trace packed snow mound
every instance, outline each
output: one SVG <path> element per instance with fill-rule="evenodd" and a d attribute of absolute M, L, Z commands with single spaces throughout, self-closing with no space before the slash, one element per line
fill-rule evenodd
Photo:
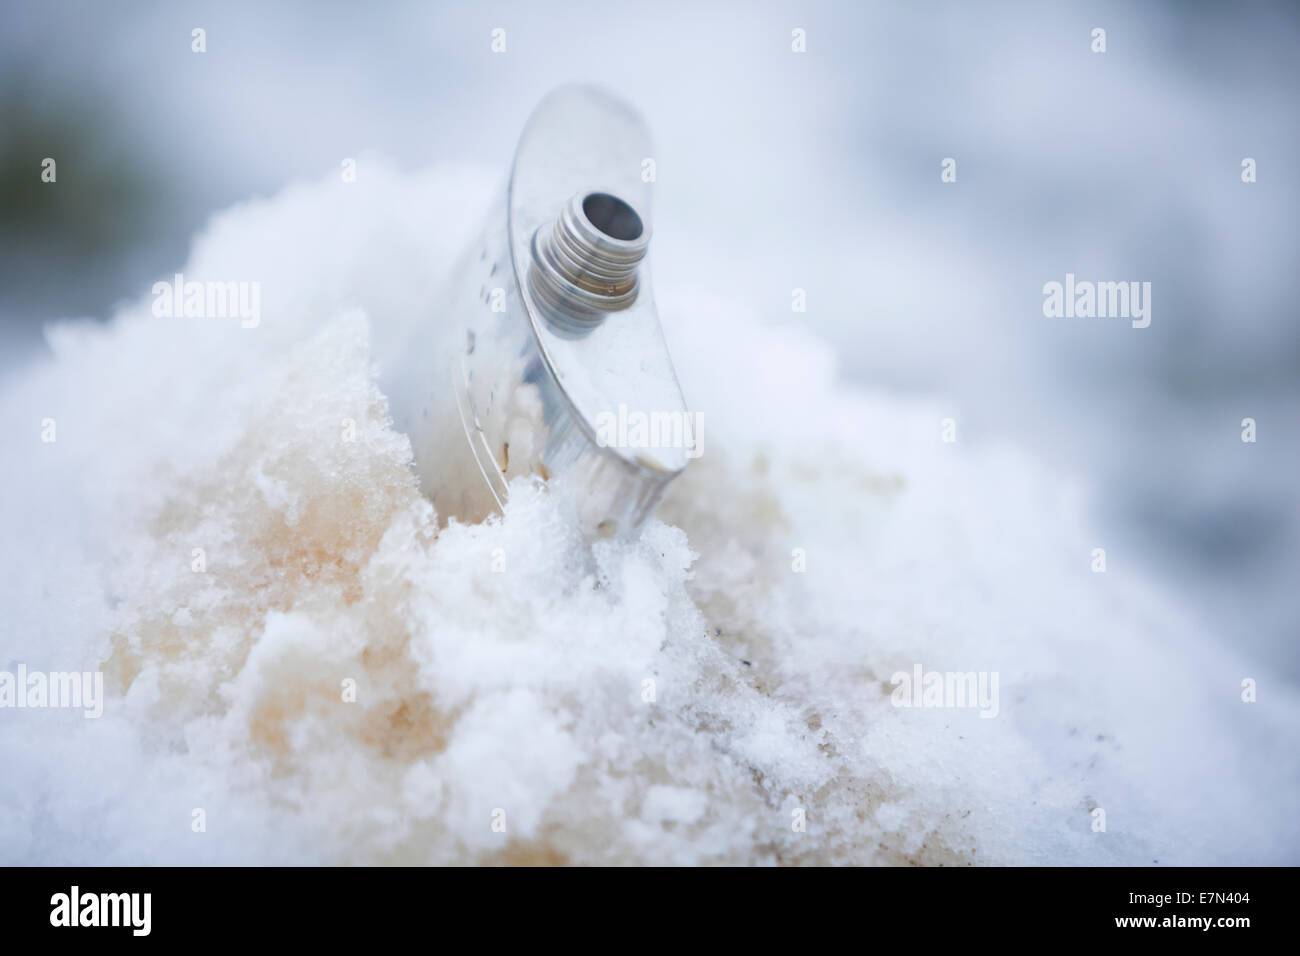
<path fill-rule="evenodd" d="M 1013 447 L 967 447 L 956 414 L 941 406 L 871 394 L 837 380 L 833 352 L 797 326 L 764 323 L 734 301 L 676 286 L 659 268 L 664 324 L 690 406 L 703 416 L 704 449 L 636 540 L 585 544 L 573 505 L 537 479 L 516 478 L 504 516 L 441 529 L 430 505 L 418 492 L 407 438 L 392 429 L 375 370 L 414 322 L 438 321 L 438 286 L 498 186 L 495 176 L 460 166 L 400 174 L 375 158 L 362 164 L 358 182 L 299 186 L 219 215 L 197 241 L 183 271 L 188 280 L 259 281 L 261 316 L 255 325 L 234 318 L 158 317 L 154 294 L 123 307 L 108 326 L 62 325 L 51 333 L 54 354 L 0 394 L 8 447 L 3 514 L 9 545 L 0 669 L 104 672 L 107 699 L 101 719 L 45 708 L 0 710 L 0 861 L 7 863 L 1298 863 L 1294 794 L 1300 705 L 1286 689 L 1261 682 L 1259 701 L 1241 701 L 1241 680 L 1257 676 L 1112 555 L 1106 574 L 1092 570 L 1084 496 Z M 996 674 L 996 707 L 896 707 L 896 674 L 926 671 Z M 957 419 L 957 441 L 943 441 L 943 418 Z M 42 422 L 57 423 L 57 440 L 41 441 Z"/>

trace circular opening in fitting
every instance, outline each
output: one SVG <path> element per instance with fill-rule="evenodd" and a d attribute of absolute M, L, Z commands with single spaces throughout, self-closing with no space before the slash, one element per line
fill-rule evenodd
<path fill-rule="evenodd" d="M 643 225 L 640 217 L 632 207 L 618 197 L 604 193 L 593 193 L 586 196 L 582 203 L 583 213 L 591 224 L 598 230 L 611 238 L 622 241 L 633 241 L 641 237 L 643 230 Z"/>

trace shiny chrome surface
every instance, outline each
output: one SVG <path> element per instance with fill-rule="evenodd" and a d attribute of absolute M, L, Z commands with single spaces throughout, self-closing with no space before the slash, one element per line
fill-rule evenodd
<path fill-rule="evenodd" d="M 507 188 L 488 217 L 479 240 L 455 267 L 436 319 L 413 341 L 387 384 L 395 423 L 410 435 L 422 486 L 443 519 L 480 520 L 503 506 L 511 479 L 532 474 L 573 492 L 585 531 L 592 537 L 631 533 L 653 512 L 668 485 L 689 461 L 686 448 L 603 445 L 597 422 L 629 410 L 650 415 L 686 415 L 686 408 L 658 320 L 649 277 L 650 185 L 641 179 L 642 160 L 653 155 L 644 122 L 628 104 L 595 87 L 573 86 L 554 91 L 536 108 L 521 137 Z"/>

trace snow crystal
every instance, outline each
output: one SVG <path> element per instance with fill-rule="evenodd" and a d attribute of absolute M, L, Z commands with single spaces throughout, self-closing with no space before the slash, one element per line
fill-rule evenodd
<path fill-rule="evenodd" d="M 940 441 L 940 407 L 867 392 L 837 380 L 832 352 L 798 327 L 764 324 L 736 303 L 656 277 L 665 326 L 688 400 L 709 429 L 706 445 L 637 540 L 583 543 L 573 503 L 526 475 L 514 479 L 505 515 L 474 525 L 440 522 L 416 486 L 407 439 L 391 427 L 376 371 L 415 323 L 437 321 L 437 287 L 498 185 L 495 175 L 456 166 L 405 175 L 372 158 L 356 184 L 322 181 L 226 211 L 195 242 L 185 276 L 261 282 L 261 322 L 152 316 L 149 295 L 123 307 L 108 326 L 66 325 L 51 331 L 52 359 L 27 369 L 0 394 L 7 440 L 5 620 L 0 669 L 103 670 L 110 695 L 100 721 L 53 709 L 0 711 L 0 861 L 8 863 L 319 862 L 342 863 L 1134 863 L 1297 862 L 1296 741 L 1300 702 L 1275 683 L 1252 705 L 1238 699 L 1245 666 L 1129 568 L 1093 575 L 1083 494 L 1016 449 Z M 924 669 L 1000 674 L 999 713 L 893 706 L 893 674 Z M 54 443 L 39 441 L 43 419 L 58 423 Z"/>

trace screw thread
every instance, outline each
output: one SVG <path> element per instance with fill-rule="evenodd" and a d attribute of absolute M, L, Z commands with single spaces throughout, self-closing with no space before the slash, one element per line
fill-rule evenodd
<path fill-rule="evenodd" d="M 568 201 L 555 221 L 538 229 L 532 240 L 533 267 L 530 271 L 531 288 L 550 320 L 574 331 L 588 330 L 602 322 L 608 313 L 628 308 L 636 299 L 638 284 L 638 266 L 648 250 L 649 236 L 636 212 L 622 200 L 604 193 L 579 194 Z"/>

